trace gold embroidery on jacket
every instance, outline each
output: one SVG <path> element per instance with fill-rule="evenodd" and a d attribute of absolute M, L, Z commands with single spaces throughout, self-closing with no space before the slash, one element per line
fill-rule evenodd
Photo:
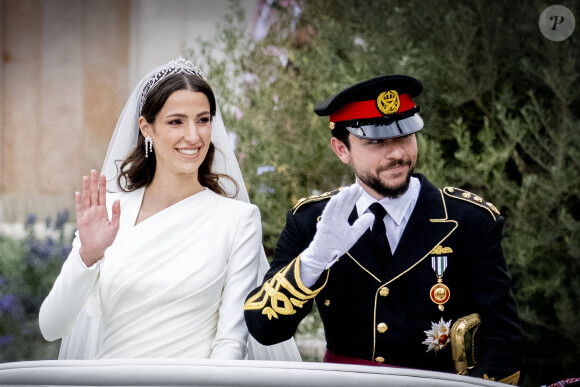
<path fill-rule="evenodd" d="M 302 308 L 305 303 L 316 296 L 324 286 L 308 294 L 300 291 L 294 287 L 286 277 L 288 272 L 292 266 L 297 266 L 298 262 L 295 260 L 277 273 L 269 280 L 265 282 L 260 291 L 248 299 L 244 305 L 244 310 L 262 310 L 262 314 L 267 315 L 269 320 L 273 318 L 278 318 L 278 315 L 291 315 L 296 313 L 295 307 Z"/>

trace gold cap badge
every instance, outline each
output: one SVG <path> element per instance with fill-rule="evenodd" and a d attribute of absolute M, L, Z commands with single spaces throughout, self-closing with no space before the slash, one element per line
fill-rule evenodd
<path fill-rule="evenodd" d="M 376 100 L 376 104 L 379 111 L 386 115 L 394 114 L 398 112 L 400 106 L 400 102 L 399 95 L 396 90 L 390 90 L 381 93 Z"/>

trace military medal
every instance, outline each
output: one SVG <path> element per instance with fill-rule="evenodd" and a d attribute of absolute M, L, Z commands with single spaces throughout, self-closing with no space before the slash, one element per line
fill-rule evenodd
<path fill-rule="evenodd" d="M 423 332 L 428 336 L 422 343 L 428 346 L 426 352 L 433 351 L 436 353 L 441 350 L 445 348 L 450 341 L 450 334 L 451 320 L 445 322 L 442 317 L 438 323 L 432 322 L 431 325 L 431 329 Z"/>
<path fill-rule="evenodd" d="M 441 311 L 445 310 L 443 304 L 445 304 L 449 300 L 450 296 L 450 291 L 448 287 L 442 282 L 443 274 L 447 266 L 447 256 L 432 256 L 432 267 L 435 272 L 437 276 L 437 284 L 433 285 L 430 291 L 430 297 L 433 302 L 438 305 L 439 310 Z"/>

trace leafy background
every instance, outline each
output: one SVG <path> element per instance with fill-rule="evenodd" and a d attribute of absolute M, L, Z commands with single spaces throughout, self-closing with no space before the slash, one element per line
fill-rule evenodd
<path fill-rule="evenodd" d="M 328 121 L 313 114 L 315 103 L 353 83 L 386 73 L 404 73 L 420 79 L 425 90 L 417 99 L 426 126 L 418 135 L 419 154 L 418 169 L 437 185 L 465 188 L 493 202 L 506 219 L 504 249 L 525 334 L 526 386 L 538 386 L 578 375 L 580 324 L 579 167 L 580 157 L 578 33 L 559 43 L 542 37 L 537 22 L 540 13 L 550 4 L 543 1 L 450 1 L 427 2 L 419 0 L 393 1 L 314 0 L 301 2 L 275 0 L 270 2 L 266 33 L 259 37 L 249 36 L 241 7 L 233 0 L 215 39 L 204 42 L 201 50 L 186 49 L 184 54 L 193 58 L 205 57 L 210 82 L 218 95 L 227 127 L 235 134 L 238 155 L 250 197 L 261 209 L 265 249 L 270 256 L 284 224 L 285 212 L 300 198 L 352 183 L 352 172 L 330 151 Z M 45 344 L 37 330 L 38 307 L 50 288 L 70 245 L 70 238 L 39 238 L 29 226 L 27 237 L 16 239 L 0 234 L 0 362 L 55 357 L 57 344 Z M 300 326 L 300 337 L 313 338 L 321 335 L 316 313 Z M 561 1 L 576 15 L 580 14 L 578 1 Z M 303 353 L 307 359 L 318 360 L 319 353 Z"/>

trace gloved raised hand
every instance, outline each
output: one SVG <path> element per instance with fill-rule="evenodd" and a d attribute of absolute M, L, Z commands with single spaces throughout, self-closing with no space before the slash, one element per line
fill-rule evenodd
<path fill-rule="evenodd" d="M 303 284 L 309 287 L 313 285 L 323 271 L 331 266 L 341 256 L 349 250 L 372 224 L 375 216 L 371 213 L 363 214 L 350 226 L 348 219 L 357 201 L 362 194 L 362 189 L 358 184 L 354 184 L 343 190 L 331 199 L 326 206 L 317 225 L 317 231 L 312 241 L 308 247 L 301 255 L 301 277 Z"/>

